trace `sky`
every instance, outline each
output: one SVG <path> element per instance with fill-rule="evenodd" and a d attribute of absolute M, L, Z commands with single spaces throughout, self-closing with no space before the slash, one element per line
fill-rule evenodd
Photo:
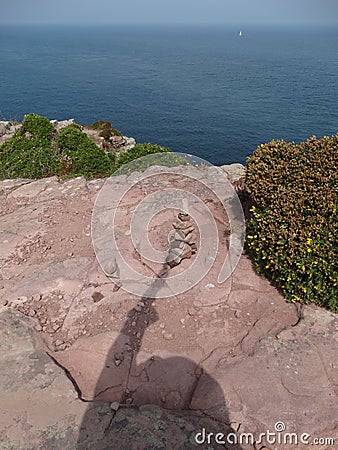
<path fill-rule="evenodd" d="M 302 25 L 310 24 L 325 25 L 338 25 L 338 0 L 169 0 L 61 0 L 0 0 L 0 24 L 27 24 L 40 23 L 44 24 L 57 23 L 92 23 L 97 24 L 112 23 L 161 24 L 167 23 L 180 24 L 216 24 L 221 23 L 235 25 L 273 24 Z"/>

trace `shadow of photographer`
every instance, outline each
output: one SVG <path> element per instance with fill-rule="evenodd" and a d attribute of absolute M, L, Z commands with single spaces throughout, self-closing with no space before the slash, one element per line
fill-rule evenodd
<path fill-rule="evenodd" d="M 165 266 L 142 298 L 137 309 L 131 309 L 121 330 L 106 356 L 105 366 L 96 382 L 93 398 L 88 407 L 81 424 L 76 449 L 111 450 L 126 450 L 177 449 L 186 450 L 199 448 L 201 443 L 214 449 L 224 449 L 241 450 L 241 445 L 228 443 L 227 438 L 232 436 L 231 442 L 235 442 L 234 432 L 229 426 L 229 418 L 223 393 L 218 383 L 192 360 L 181 356 L 175 356 L 161 352 L 151 355 L 144 352 L 141 347 L 143 337 L 147 328 L 159 319 L 155 306 L 156 299 L 154 295 L 163 285 L 169 269 Z M 210 409 L 199 411 L 198 404 L 193 397 L 201 377 L 203 377 L 204 403 L 210 405 Z M 111 408 L 107 414 L 111 414 L 108 420 L 101 408 L 102 402 L 109 402 L 116 409 L 121 408 L 115 413 Z M 97 433 L 99 425 L 104 420 L 106 424 L 104 434 Z M 217 411 L 217 421 L 212 418 L 214 411 Z M 151 292 L 152 298 L 146 296 Z"/>

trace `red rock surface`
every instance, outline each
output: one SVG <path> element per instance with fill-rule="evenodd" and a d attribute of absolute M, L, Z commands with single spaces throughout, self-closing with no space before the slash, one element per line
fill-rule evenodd
<path fill-rule="evenodd" d="M 20 180 L 0 183 L 0 241 L 1 245 L 0 318 L 12 311 L 28 316 L 29 329 L 38 337 L 43 354 L 52 356 L 47 365 L 67 374 L 73 382 L 65 381 L 76 398 L 76 388 L 81 399 L 123 403 L 133 408 L 153 403 L 162 409 L 190 411 L 191 420 L 201 414 L 225 429 L 231 422 L 237 430 L 258 434 L 273 429 L 276 422 L 283 421 L 288 432 L 309 433 L 313 437 L 333 437 L 337 439 L 338 331 L 337 316 L 321 309 L 309 306 L 301 308 L 286 302 L 274 287 L 254 273 L 248 258 L 243 254 L 232 276 L 221 286 L 217 282 L 222 257 L 197 285 L 180 295 L 154 300 L 135 296 L 117 288 L 104 273 L 96 260 L 91 241 L 91 216 L 95 199 L 103 184 L 103 180 L 86 181 L 82 178 L 64 181 L 53 178 L 36 181 Z M 33 434 L 23 430 L 40 423 L 39 430 L 51 426 L 63 426 L 65 419 L 49 414 L 45 422 L 41 418 L 51 407 L 41 393 L 44 388 L 38 384 L 34 406 L 27 400 L 12 407 L 5 380 L 1 385 L 3 440 L 21 442 L 17 448 L 40 448 L 25 446 L 22 439 Z M 41 448 L 100 448 L 99 438 L 89 447 L 83 447 L 85 440 L 83 429 L 89 429 L 102 412 L 101 408 L 89 407 L 78 399 L 74 421 L 82 427 L 76 444 L 62 442 L 59 447 L 46 446 Z M 175 214 L 156 217 L 150 239 L 156 248 L 164 248 L 166 241 L 162 236 L 171 228 Z M 108 436 L 115 436 L 121 449 L 125 431 L 114 420 Z M 214 202 L 214 212 L 220 230 L 226 229 L 227 220 Z M 170 271 L 185 271 L 197 256 L 193 255 Z M 131 414 L 127 422 L 144 424 L 146 415 Z M 13 427 L 14 416 L 19 416 L 23 435 L 19 438 Z M 56 385 L 48 390 L 48 396 L 65 396 Z M 228 235 L 225 231 L 221 241 L 221 249 L 226 253 Z M 141 189 L 131 200 L 136 204 L 143 198 Z M 7 380 L 11 373 L 2 366 L 2 379 Z M 188 444 L 181 444 L 171 448 L 189 448 Z M 8 351 L 2 347 L 3 357 L 8 359 Z M 152 273 L 153 268 L 145 267 L 145 273 Z M 37 342 L 34 337 L 32 353 Z M 129 249 L 126 235 L 126 254 Z M 288 449 L 287 444 L 277 448 Z M 22 386 L 20 396 L 25 397 Z"/>

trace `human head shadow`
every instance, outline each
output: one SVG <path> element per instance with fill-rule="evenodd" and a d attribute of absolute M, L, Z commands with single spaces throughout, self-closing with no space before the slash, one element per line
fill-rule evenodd
<path fill-rule="evenodd" d="M 75 448 L 79 450 L 135 450 L 158 450 L 166 448 L 155 443 L 146 443 L 147 439 L 143 439 L 149 430 L 143 429 L 138 437 L 132 436 L 126 437 L 123 428 L 127 423 L 126 419 L 116 423 L 114 419 L 114 412 L 106 405 L 106 415 L 102 410 L 102 402 L 118 402 L 122 407 L 131 409 L 145 405 L 156 405 L 171 412 L 178 417 L 178 421 L 183 419 L 190 424 L 190 429 L 195 426 L 193 432 L 203 432 L 202 425 L 205 424 L 205 440 L 209 432 L 214 433 L 209 444 L 206 439 L 203 446 L 190 441 L 175 447 L 169 447 L 175 450 L 185 450 L 210 447 L 217 449 L 241 450 L 241 446 L 235 443 L 217 444 L 214 439 L 216 433 L 223 433 L 225 439 L 230 432 L 233 437 L 235 432 L 229 427 L 230 421 L 223 392 L 217 381 L 190 359 L 179 356 L 154 355 L 150 357 L 140 350 L 143 336 L 147 328 L 159 319 L 155 306 L 156 299 L 154 293 L 162 287 L 169 269 L 165 266 L 155 279 L 151 287 L 141 299 L 142 308 L 131 309 L 117 339 L 112 344 L 106 358 L 105 366 L 109 367 L 115 361 L 130 357 L 130 368 L 123 383 L 117 387 L 113 381 L 110 386 L 106 374 L 102 373 L 97 381 L 93 401 L 89 403 L 81 424 L 78 438 Z M 193 398 L 199 384 L 199 398 L 203 397 L 203 412 L 199 407 L 199 401 Z M 149 417 L 149 427 L 151 428 L 154 421 Z M 203 435 L 199 435 L 199 443 L 202 444 Z M 99 429 L 105 423 L 103 434 Z"/>

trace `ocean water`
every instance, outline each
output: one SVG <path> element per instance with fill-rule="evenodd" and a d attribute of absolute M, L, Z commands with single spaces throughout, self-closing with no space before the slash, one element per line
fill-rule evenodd
<path fill-rule="evenodd" d="M 138 142 L 151 142 L 166 146 L 176 151 L 189 152 L 216 164 L 244 162 L 260 143 L 279 138 L 299 142 L 314 134 L 320 136 L 338 133 L 338 30 L 331 28 L 304 28 L 260 27 L 243 29 L 243 37 L 238 37 L 239 30 L 231 27 L 136 26 L 55 26 L 17 27 L 0 26 L 0 118 L 22 120 L 24 113 L 34 112 L 52 118 L 63 119 L 73 117 L 79 123 L 88 124 L 100 119 L 108 120 L 126 135 L 135 137 Z"/>

